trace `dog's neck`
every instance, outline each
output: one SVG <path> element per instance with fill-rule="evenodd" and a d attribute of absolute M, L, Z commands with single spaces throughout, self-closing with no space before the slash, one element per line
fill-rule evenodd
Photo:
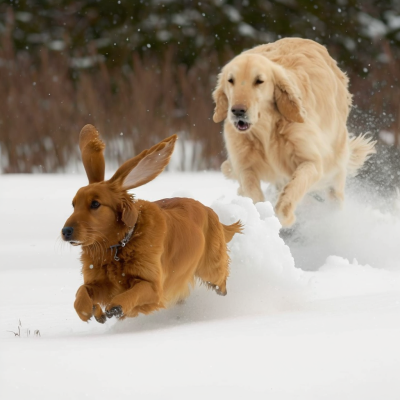
<path fill-rule="evenodd" d="M 132 236 L 135 229 L 136 223 L 125 235 L 125 237 L 117 244 L 113 245 L 109 247 L 112 250 L 116 249 L 115 250 L 114 259 L 115 261 L 119 261 L 120 260 L 118 256 L 117 257 L 119 247 L 125 247 L 126 245 L 130 240 Z"/>
<path fill-rule="evenodd" d="M 120 238 L 119 234 L 113 239 L 109 241 L 103 241 L 103 246 L 98 242 L 92 245 L 86 246 L 82 246 L 82 255 L 90 264 L 95 265 L 95 264 L 100 266 L 106 263 L 106 264 L 113 261 L 119 262 L 120 258 L 117 256 L 121 246 L 123 248 L 129 243 L 133 236 L 136 228 L 138 227 L 140 211 L 138 217 L 133 227 L 129 227 L 120 221 L 121 226 L 120 226 L 119 230 L 124 237 L 120 240 L 118 239 Z M 119 242 L 115 244 L 111 244 L 115 241 L 119 240 Z"/>

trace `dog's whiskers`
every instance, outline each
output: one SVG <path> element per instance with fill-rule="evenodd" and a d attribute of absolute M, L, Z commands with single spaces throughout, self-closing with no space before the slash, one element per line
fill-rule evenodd
<path fill-rule="evenodd" d="M 95 235 L 93 232 L 87 231 L 86 234 L 86 238 L 92 242 L 89 246 L 85 246 L 85 250 L 89 252 L 90 256 L 93 261 L 100 260 L 104 259 L 104 253 L 105 249 L 103 245 L 100 244 Z"/>

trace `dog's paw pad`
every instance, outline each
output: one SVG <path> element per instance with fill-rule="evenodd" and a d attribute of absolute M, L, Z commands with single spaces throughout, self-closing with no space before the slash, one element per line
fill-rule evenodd
<path fill-rule="evenodd" d="M 123 311 L 121 306 L 115 306 L 111 308 L 107 310 L 106 310 L 105 314 L 106 313 L 107 318 L 111 318 L 114 316 L 118 318 L 121 318 L 123 315 Z"/>
<path fill-rule="evenodd" d="M 207 286 L 211 289 L 215 291 L 218 295 L 225 296 L 227 294 L 227 290 L 226 289 L 224 284 L 224 288 L 221 288 L 220 286 L 213 284 L 210 282 L 206 282 Z"/>
<path fill-rule="evenodd" d="M 218 288 L 218 285 L 215 290 L 218 295 L 222 296 L 226 296 L 227 294 L 226 288 L 224 291 Z"/>
<path fill-rule="evenodd" d="M 106 314 L 103 314 L 99 316 L 95 316 L 96 321 L 102 324 L 104 324 L 106 320 Z"/>

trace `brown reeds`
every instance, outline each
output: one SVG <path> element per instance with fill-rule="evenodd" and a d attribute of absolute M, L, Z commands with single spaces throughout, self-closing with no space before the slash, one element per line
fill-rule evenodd
<path fill-rule="evenodd" d="M 51 51 L 44 46 L 39 52 L 40 58 L 36 59 L 27 52 L 14 53 L 10 36 L 7 31 L 2 36 L 0 52 L 0 170 L 11 173 L 50 172 L 61 171 L 74 164 L 78 160 L 77 135 L 83 125 L 90 123 L 96 125 L 109 144 L 106 156 L 112 161 L 119 163 L 137 152 L 174 133 L 178 133 L 181 139 L 192 141 L 198 151 L 190 162 L 182 163 L 182 168 L 217 168 L 222 160 L 222 141 L 220 133 L 221 127 L 212 122 L 213 106 L 211 96 L 218 64 L 212 60 L 194 65 L 189 71 L 184 65 L 174 65 L 174 48 L 169 46 L 161 60 L 150 56 L 142 59 L 136 54 L 132 54 L 132 63 L 118 70 L 109 71 L 104 60 L 93 51 L 89 51 L 92 62 L 90 68 L 75 68 L 79 59 L 70 57 L 60 52 Z"/>

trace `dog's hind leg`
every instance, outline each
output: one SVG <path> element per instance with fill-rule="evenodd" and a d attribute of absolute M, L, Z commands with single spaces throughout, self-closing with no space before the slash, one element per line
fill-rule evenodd
<path fill-rule="evenodd" d="M 208 288 L 215 290 L 215 291 L 218 295 L 225 296 L 227 293 L 226 285 L 226 281 L 219 285 L 212 284 L 211 282 L 205 282 Z"/>
<path fill-rule="evenodd" d="M 203 283 L 209 288 L 214 290 L 219 295 L 225 296 L 227 294 L 226 283 L 229 273 L 229 258 L 226 252 L 226 245 L 224 242 L 225 250 L 225 256 L 220 257 L 220 259 L 213 262 L 211 260 L 207 262 L 205 258 L 198 268 L 196 272 L 196 277 L 200 278 Z"/>
<path fill-rule="evenodd" d="M 223 226 L 219 221 L 218 217 L 213 210 L 209 209 L 208 216 L 208 227 L 205 233 L 206 243 L 205 252 L 200 262 L 195 274 L 200 279 L 210 288 L 216 291 L 217 294 L 224 296 L 227 294 L 226 281 L 229 275 L 229 258 L 225 234 Z"/>
<path fill-rule="evenodd" d="M 196 272 L 196 276 L 210 289 L 214 290 L 218 295 L 225 296 L 227 293 L 226 284 L 227 278 L 229 274 L 229 270 L 228 261 L 223 261 L 215 265 L 201 265 Z"/>
<path fill-rule="evenodd" d="M 344 170 L 338 173 L 334 179 L 333 183 L 331 187 L 330 194 L 331 198 L 336 201 L 341 205 L 343 204 L 344 200 L 344 195 L 346 180 L 346 171 Z"/>

